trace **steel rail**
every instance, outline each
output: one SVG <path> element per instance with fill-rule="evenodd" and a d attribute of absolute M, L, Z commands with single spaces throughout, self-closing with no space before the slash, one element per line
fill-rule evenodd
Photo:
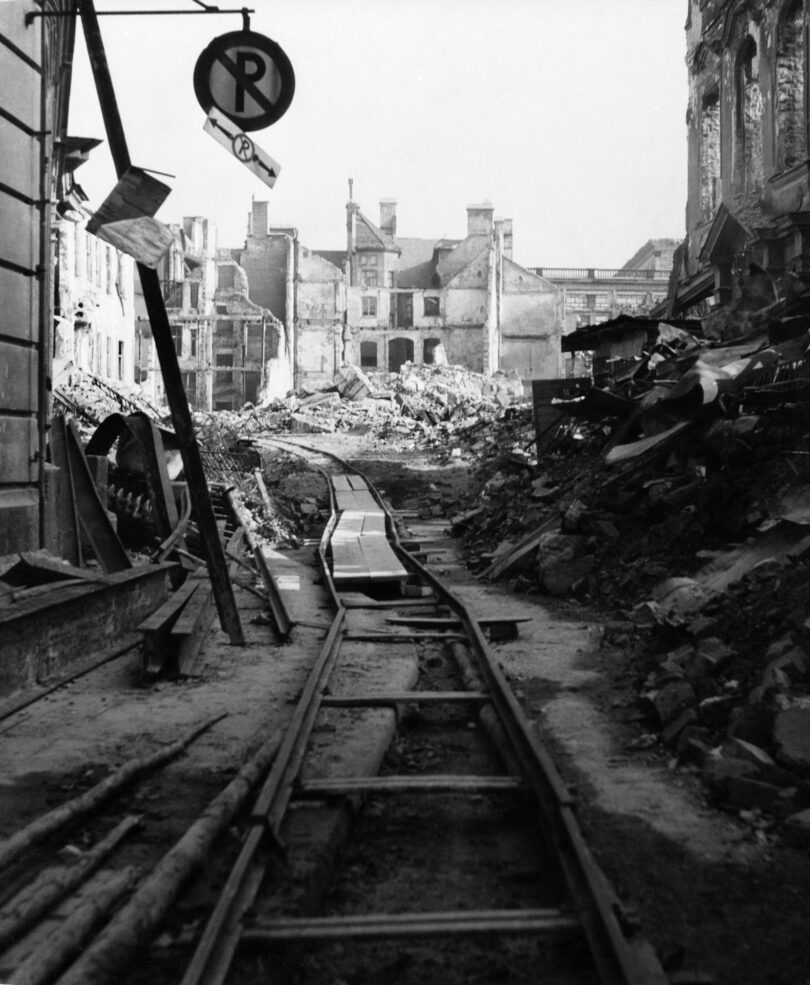
<path fill-rule="evenodd" d="M 266 839 L 282 847 L 278 830 L 289 800 L 322 699 L 324 688 L 337 660 L 346 614 L 332 582 L 326 558 L 326 546 L 337 522 L 334 494 L 329 483 L 331 515 L 320 541 L 318 552 L 325 579 L 336 608 L 336 614 L 297 706 L 271 770 L 255 802 L 251 816 L 252 825 L 181 981 L 181 985 L 220 985 L 224 981 L 242 934 L 241 920 L 255 899 L 266 871 L 266 862 L 256 860 Z"/>
<path fill-rule="evenodd" d="M 482 675 L 491 692 L 493 705 L 538 803 L 541 827 L 551 838 L 556 848 L 568 887 L 584 928 L 603 985 L 668 985 L 669 980 L 649 942 L 640 936 L 637 919 L 626 910 L 593 856 L 582 834 L 575 812 L 575 798 L 560 776 L 550 756 L 535 734 L 518 701 L 503 674 L 477 622 L 470 614 L 462 600 L 455 595 L 427 568 L 402 547 L 398 530 L 374 485 L 365 473 L 333 453 L 297 442 L 281 439 L 285 444 L 333 459 L 362 478 L 385 513 L 387 526 L 396 552 L 402 561 L 414 567 L 462 621 Z"/>
<path fill-rule="evenodd" d="M 236 518 L 245 531 L 245 537 L 252 552 L 256 568 L 261 578 L 266 592 L 266 596 L 278 634 L 282 639 L 286 639 L 292 630 L 294 623 L 282 594 L 261 550 L 261 546 L 252 532 L 248 520 L 248 512 L 242 505 L 236 497 L 233 490 L 229 489 L 225 494 L 228 505 Z"/>

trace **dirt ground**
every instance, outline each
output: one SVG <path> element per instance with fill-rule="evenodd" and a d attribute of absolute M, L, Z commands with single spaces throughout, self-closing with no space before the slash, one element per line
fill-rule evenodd
<path fill-rule="evenodd" d="M 629 655 L 602 643 L 602 627 L 612 614 L 534 594 L 513 594 L 508 588 L 477 582 L 462 565 L 447 564 L 443 573 L 463 599 L 477 607 L 526 607 L 533 617 L 515 642 L 497 645 L 502 664 L 527 714 L 551 748 L 564 778 L 578 788 L 580 821 L 599 862 L 626 903 L 637 910 L 645 936 L 653 942 L 669 973 L 700 971 L 723 985 L 810 985 L 810 857 L 780 841 L 760 818 L 723 812 L 710 805 L 694 768 L 675 766 L 661 747 L 639 748 L 635 696 L 629 684 Z M 433 492 L 469 491 L 470 475 L 458 459 L 440 466 L 428 455 L 417 455 L 345 435 L 331 437 L 331 442 L 388 491 L 395 509 L 423 510 Z"/>
<path fill-rule="evenodd" d="M 638 911 L 643 933 L 656 946 L 669 971 L 704 969 L 718 985 L 810 985 L 810 857 L 782 843 L 763 820 L 721 812 L 709 805 L 695 772 L 674 766 L 660 746 L 640 747 L 628 653 L 604 644 L 602 627 L 612 614 L 476 580 L 460 556 L 448 555 L 434 569 L 480 614 L 524 610 L 532 617 L 515 641 L 497 644 L 498 658 L 530 720 L 553 751 L 562 777 L 578 791 L 580 822 L 601 866 L 627 904 Z M 4 835 L 42 810 L 45 802 L 73 784 L 82 789 L 94 780 L 82 776 L 75 763 L 104 763 L 130 749 L 175 737 L 178 729 L 225 706 L 231 715 L 140 796 L 158 825 L 152 837 L 167 848 L 254 744 L 269 711 L 280 728 L 288 719 L 307 672 L 292 650 L 266 644 L 270 636 L 260 616 L 251 614 L 247 654 L 237 654 L 220 642 L 209 648 L 194 679 L 143 690 L 114 666 L 100 679 L 101 698 L 85 695 L 83 683 L 61 692 L 0 728 L 5 803 L 0 803 L 0 826 Z M 464 458 L 441 462 L 431 453 L 347 433 L 306 437 L 307 443 L 331 449 L 356 464 L 386 492 L 395 509 L 441 519 L 439 507 L 469 491 L 472 479 Z M 188 801 L 182 817 L 166 816 L 164 799 L 179 788 Z M 283 487 L 293 497 L 314 487 L 286 474 Z M 16 773 L 27 778 L 23 784 L 7 779 Z M 50 741 L 57 729 L 66 742 Z M 42 721 L 36 708 L 48 709 Z M 46 775 L 53 790 L 42 787 Z"/>

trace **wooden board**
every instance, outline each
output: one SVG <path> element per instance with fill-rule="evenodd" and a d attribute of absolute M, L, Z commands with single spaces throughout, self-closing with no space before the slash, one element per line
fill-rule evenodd
<path fill-rule="evenodd" d="M 386 537 L 386 518 L 364 481 L 356 476 L 338 475 L 331 478 L 336 495 L 340 517 L 331 538 L 333 577 L 338 585 L 401 580 L 407 576 L 407 572 L 394 552 Z"/>

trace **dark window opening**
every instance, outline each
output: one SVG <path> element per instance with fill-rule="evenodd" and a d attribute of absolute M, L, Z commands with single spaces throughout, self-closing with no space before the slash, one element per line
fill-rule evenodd
<path fill-rule="evenodd" d="M 737 87 L 735 113 L 734 181 L 736 191 L 751 191 L 761 186 L 763 178 L 762 122 L 763 100 L 758 78 L 759 60 L 756 42 L 749 34 L 740 49 L 737 65 Z"/>
<path fill-rule="evenodd" d="M 438 316 L 440 313 L 439 297 L 427 296 L 424 299 L 424 316 Z"/>
<path fill-rule="evenodd" d="M 196 391 L 197 381 L 197 376 L 196 372 L 190 371 L 184 371 L 182 374 L 184 389 L 188 399 L 189 403 L 192 407 L 196 407 L 197 397 Z"/>
<path fill-rule="evenodd" d="M 424 340 L 423 345 L 423 363 L 429 365 L 433 364 L 435 361 L 435 354 L 437 347 L 441 344 L 441 340 L 437 338 L 429 338 Z"/>
<path fill-rule="evenodd" d="M 414 354 L 414 345 L 413 340 L 406 338 L 395 338 L 389 341 L 388 354 L 388 368 L 389 372 L 398 372 L 405 362 L 413 362 Z"/>
<path fill-rule="evenodd" d="M 720 108 L 719 91 L 705 95 L 703 100 L 700 123 L 700 199 L 701 217 L 706 220 L 713 216 L 719 204 L 720 156 L 721 152 L 720 137 Z"/>
<path fill-rule="evenodd" d="M 177 356 L 180 357 L 183 355 L 183 325 L 172 325 L 171 328 L 173 341 Z"/>
<path fill-rule="evenodd" d="M 806 103 L 806 72 L 805 33 L 803 0 L 797 0 L 786 6 L 779 28 L 777 46 L 775 103 L 777 126 L 779 162 L 783 169 L 792 168 L 807 157 L 807 149 L 805 109 Z"/>
<path fill-rule="evenodd" d="M 376 342 L 370 341 L 360 342 L 360 363 L 361 367 L 374 368 L 378 366 L 378 347 Z"/>
<path fill-rule="evenodd" d="M 407 294 L 401 294 L 397 295 L 397 326 L 403 328 L 413 327 L 413 295 L 409 293 Z"/>
<path fill-rule="evenodd" d="M 261 382 L 261 372 L 252 370 L 244 372 L 244 401 L 255 404 L 257 400 Z"/>
<path fill-rule="evenodd" d="M 217 353 L 215 359 L 217 370 L 217 383 L 229 383 L 233 381 L 233 374 L 232 370 L 233 364 L 233 353 Z"/>

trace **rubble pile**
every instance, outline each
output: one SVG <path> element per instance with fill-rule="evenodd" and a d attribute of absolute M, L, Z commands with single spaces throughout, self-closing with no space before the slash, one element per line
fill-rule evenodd
<path fill-rule="evenodd" d="M 612 612 L 603 643 L 605 659 L 619 665 L 635 693 L 628 716 L 642 729 L 633 747 L 665 755 L 676 768 L 699 771 L 713 802 L 748 817 L 762 832 L 777 827 L 781 836 L 810 845 L 810 497 L 810 370 L 807 325 L 782 321 L 761 336 L 718 345 L 675 333 L 666 339 L 667 352 L 651 350 L 630 376 L 567 402 L 572 417 L 542 444 L 536 462 L 515 454 L 527 432 L 517 416 L 504 421 L 477 445 L 476 493 L 452 520 L 475 569 L 488 578 L 509 577 L 515 590 L 586 601 Z"/>
<path fill-rule="evenodd" d="M 159 423 L 168 419 L 168 414 L 163 413 L 149 400 L 138 386 L 120 381 L 108 381 L 93 373 L 72 369 L 69 374 L 64 374 L 56 383 L 53 390 L 54 404 L 57 409 L 70 414 L 76 419 L 84 436 L 90 433 L 110 415 L 114 413 L 132 414 L 143 413 Z"/>
<path fill-rule="evenodd" d="M 495 417 L 506 407 L 523 399 L 523 386 L 516 373 L 500 373 L 490 377 L 460 367 L 443 364 L 419 366 L 406 362 L 397 373 L 367 372 L 355 366 L 344 367 L 330 387 L 320 390 L 299 390 L 282 399 L 276 399 L 256 414 L 263 416 L 270 430 L 288 430 L 299 433 L 330 433 L 338 431 L 365 431 L 385 440 L 399 438 L 434 447 L 440 447 L 458 430 Z"/>

